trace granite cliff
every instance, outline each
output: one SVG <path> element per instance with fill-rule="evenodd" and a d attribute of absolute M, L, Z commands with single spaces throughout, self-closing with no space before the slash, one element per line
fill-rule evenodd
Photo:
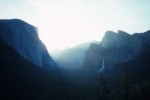
<path fill-rule="evenodd" d="M 150 31 L 145 32 L 141 33 L 135 33 L 132 35 L 125 32 L 119 30 L 118 33 L 116 33 L 112 31 L 107 31 L 104 36 L 102 40 L 99 44 L 96 44 L 92 43 L 89 48 L 86 54 L 84 61 L 84 68 L 95 71 L 100 69 L 103 66 L 101 65 L 105 65 L 105 68 L 103 69 L 111 69 L 115 66 L 119 64 L 128 62 L 129 61 L 133 60 L 139 56 L 145 51 L 149 48 L 150 44 Z M 103 60 L 104 57 L 104 62 Z M 104 63 L 106 64 L 103 64 Z"/>
<path fill-rule="evenodd" d="M 49 67 L 55 66 L 55 64 L 49 54 L 45 46 L 39 38 L 37 30 L 38 30 L 37 28 L 21 20 L 17 19 L 14 19 L 10 20 L 0 20 L 0 38 L 1 38 L 7 43 L 13 47 L 19 54 L 31 62 L 41 67 L 46 67 L 51 68 Z"/>

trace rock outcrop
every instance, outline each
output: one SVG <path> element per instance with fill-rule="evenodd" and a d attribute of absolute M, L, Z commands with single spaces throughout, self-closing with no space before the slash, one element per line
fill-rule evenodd
<path fill-rule="evenodd" d="M 21 20 L 17 19 L 14 19 L 10 20 L 0 20 L 0 38 L 1 38 L 7 43 L 13 47 L 20 55 L 27 59 L 31 62 L 41 67 L 51 67 L 55 65 L 55 64 L 51 58 L 45 46 L 39 38 L 37 30 L 37 28 Z"/>
<path fill-rule="evenodd" d="M 110 69 L 114 67 L 114 66 L 118 64 L 125 63 L 134 59 L 139 56 L 142 52 L 149 48 L 150 44 L 150 31 L 149 31 L 142 33 L 136 33 L 132 35 L 129 34 L 125 32 L 119 30 L 118 33 L 113 32 L 111 31 L 107 31 L 104 36 L 100 44 L 91 44 L 91 45 L 86 54 L 84 64 L 84 68 L 95 71 L 101 68 L 103 64 L 103 58 L 105 58 L 105 68 L 103 69 Z"/>

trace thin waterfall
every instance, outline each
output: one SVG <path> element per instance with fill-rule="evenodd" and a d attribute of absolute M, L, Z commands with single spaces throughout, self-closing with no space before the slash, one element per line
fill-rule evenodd
<path fill-rule="evenodd" d="M 98 72 L 98 73 L 104 70 L 105 64 L 105 60 L 103 56 L 102 67 L 97 70 L 96 72 Z"/>

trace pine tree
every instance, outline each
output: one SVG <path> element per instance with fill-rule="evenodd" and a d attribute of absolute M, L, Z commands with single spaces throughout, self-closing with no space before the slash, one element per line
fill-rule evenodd
<path fill-rule="evenodd" d="M 120 95 L 118 96 L 120 96 L 120 100 L 131 100 L 131 94 L 132 86 L 126 73 L 125 72 L 121 80 L 120 90 L 119 91 Z"/>
<path fill-rule="evenodd" d="M 110 91 L 107 80 L 102 76 L 101 75 L 99 82 L 96 92 L 97 96 L 96 95 L 96 100 L 110 100 L 111 99 L 110 92 Z"/>
<path fill-rule="evenodd" d="M 131 95 L 132 100 L 141 100 L 141 89 L 139 88 L 141 88 L 140 84 L 135 84 L 134 86 L 133 84 Z"/>
<path fill-rule="evenodd" d="M 133 92 L 132 91 L 132 96 L 133 100 L 150 100 L 150 81 L 144 81 L 140 84 L 138 84 L 134 85 Z"/>

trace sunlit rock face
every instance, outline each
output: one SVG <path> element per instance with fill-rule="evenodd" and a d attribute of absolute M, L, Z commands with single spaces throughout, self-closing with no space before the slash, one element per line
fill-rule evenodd
<path fill-rule="evenodd" d="M 13 46 L 18 53 L 25 58 L 37 65 L 43 67 L 46 65 L 46 67 L 54 65 L 54 63 L 50 56 L 49 55 L 45 46 L 40 40 L 37 32 L 37 28 L 21 20 L 17 19 L 14 19 L 10 20 L 0 20 L 0 37 L 5 40 L 8 44 Z"/>
<path fill-rule="evenodd" d="M 86 54 L 84 64 L 84 68 L 91 70 L 97 70 L 102 67 L 102 59 L 105 58 L 105 68 L 103 69 L 112 68 L 118 64 L 127 62 L 134 59 L 140 55 L 144 50 L 150 46 L 150 31 L 149 31 L 142 33 L 136 33 L 132 35 L 129 34 L 125 32 L 119 30 L 118 33 L 113 32 L 111 31 L 107 31 L 105 34 L 105 35 L 100 43 L 101 44 L 91 44 L 91 45 Z"/>

